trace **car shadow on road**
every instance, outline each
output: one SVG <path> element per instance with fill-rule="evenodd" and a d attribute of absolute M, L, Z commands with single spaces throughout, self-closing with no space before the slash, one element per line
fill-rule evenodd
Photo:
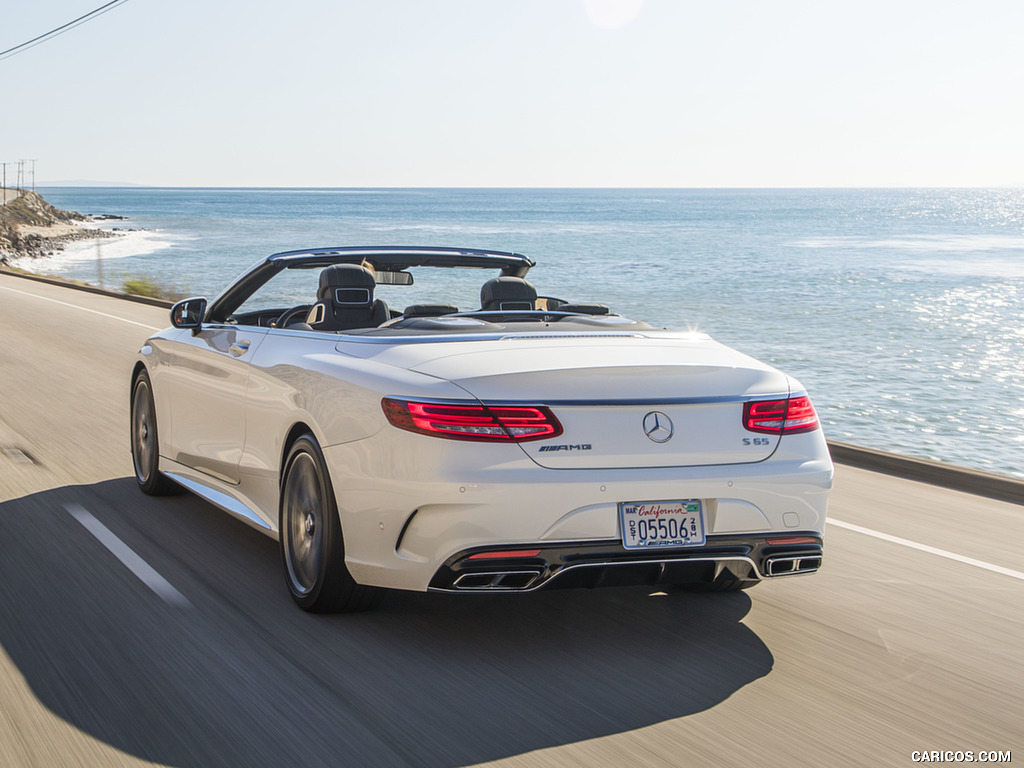
<path fill-rule="evenodd" d="M 692 595 L 635 588 L 551 591 L 517 597 L 394 593 L 375 611 L 357 615 L 313 616 L 296 609 L 285 592 L 275 542 L 190 495 L 158 499 L 142 497 L 128 478 L 91 485 L 55 489 L 0 504 L 0 644 L 39 701 L 72 726 L 124 752 L 167 765 L 375 765 L 457 766 L 482 762 L 639 729 L 708 710 L 772 671 L 772 652 L 743 621 L 752 604 L 747 594 Z M 123 566 L 65 510 L 69 503 L 83 506 L 189 599 L 185 608 L 166 603 Z"/>

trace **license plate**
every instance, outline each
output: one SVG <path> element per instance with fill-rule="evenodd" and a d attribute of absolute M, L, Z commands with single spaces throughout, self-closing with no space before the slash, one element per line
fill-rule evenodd
<path fill-rule="evenodd" d="M 628 549 L 642 549 L 659 547 L 695 546 L 705 544 L 705 529 L 701 502 L 697 500 L 646 502 L 627 502 L 619 504 L 623 546 Z"/>

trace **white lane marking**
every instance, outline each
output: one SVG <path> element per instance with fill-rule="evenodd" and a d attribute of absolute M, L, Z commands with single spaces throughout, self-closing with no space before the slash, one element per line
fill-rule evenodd
<path fill-rule="evenodd" d="M 856 525 L 830 518 L 826 522 L 841 528 L 849 530 L 914 549 L 987 570 L 1014 578 L 1024 580 L 1024 572 L 1014 570 L 951 552 Z"/>
<path fill-rule="evenodd" d="M 184 596 L 155 570 L 82 506 L 78 504 L 64 504 L 65 509 L 77 520 L 136 576 L 167 603 L 181 607 L 187 607 L 191 604 Z"/>
<path fill-rule="evenodd" d="M 76 309 L 138 326 L 153 331 L 158 331 L 162 329 L 132 320 L 69 303 L 27 292 L 22 291 L 4 286 L 0 286 L 0 290 L 4 290 Z"/>

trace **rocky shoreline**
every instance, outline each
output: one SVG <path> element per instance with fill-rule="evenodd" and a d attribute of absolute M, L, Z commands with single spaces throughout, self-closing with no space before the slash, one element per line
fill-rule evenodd
<path fill-rule="evenodd" d="M 63 250 L 66 245 L 74 241 L 113 238 L 120 236 L 115 232 L 94 228 L 83 228 L 79 230 L 52 236 L 45 236 L 33 233 L 18 237 L 13 244 L 13 253 L 9 255 L 0 252 L 0 264 L 22 258 L 38 258 L 55 255 L 56 252 Z"/>
<path fill-rule="evenodd" d="M 62 250 L 69 243 L 82 240 L 92 240 L 118 237 L 120 233 L 85 224 L 92 220 L 120 219 L 121 217 L 107 215 L 92 217 L 76 212 L 55 208 L 33 191 L 22 191 L 17 197 L 0 207 L 0 265 L 7 266 L 16 259 L 46 257 Z"/>

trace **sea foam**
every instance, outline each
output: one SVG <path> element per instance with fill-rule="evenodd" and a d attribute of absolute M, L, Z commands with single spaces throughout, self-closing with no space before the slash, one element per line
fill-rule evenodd
<path fill-rule="evenodd" d="M 157 230 L 127 230 L 112 232 L 115 236 L 73 241 L 65 245 L 63 250 L 54 251 L 53 255 L 36 258 L 26 257 L 12 261 L 14 267 L 39 274 L 57 274 L 90 262 L 150 254 L 170 247 L 172 243 L 168 235 Z"/>

